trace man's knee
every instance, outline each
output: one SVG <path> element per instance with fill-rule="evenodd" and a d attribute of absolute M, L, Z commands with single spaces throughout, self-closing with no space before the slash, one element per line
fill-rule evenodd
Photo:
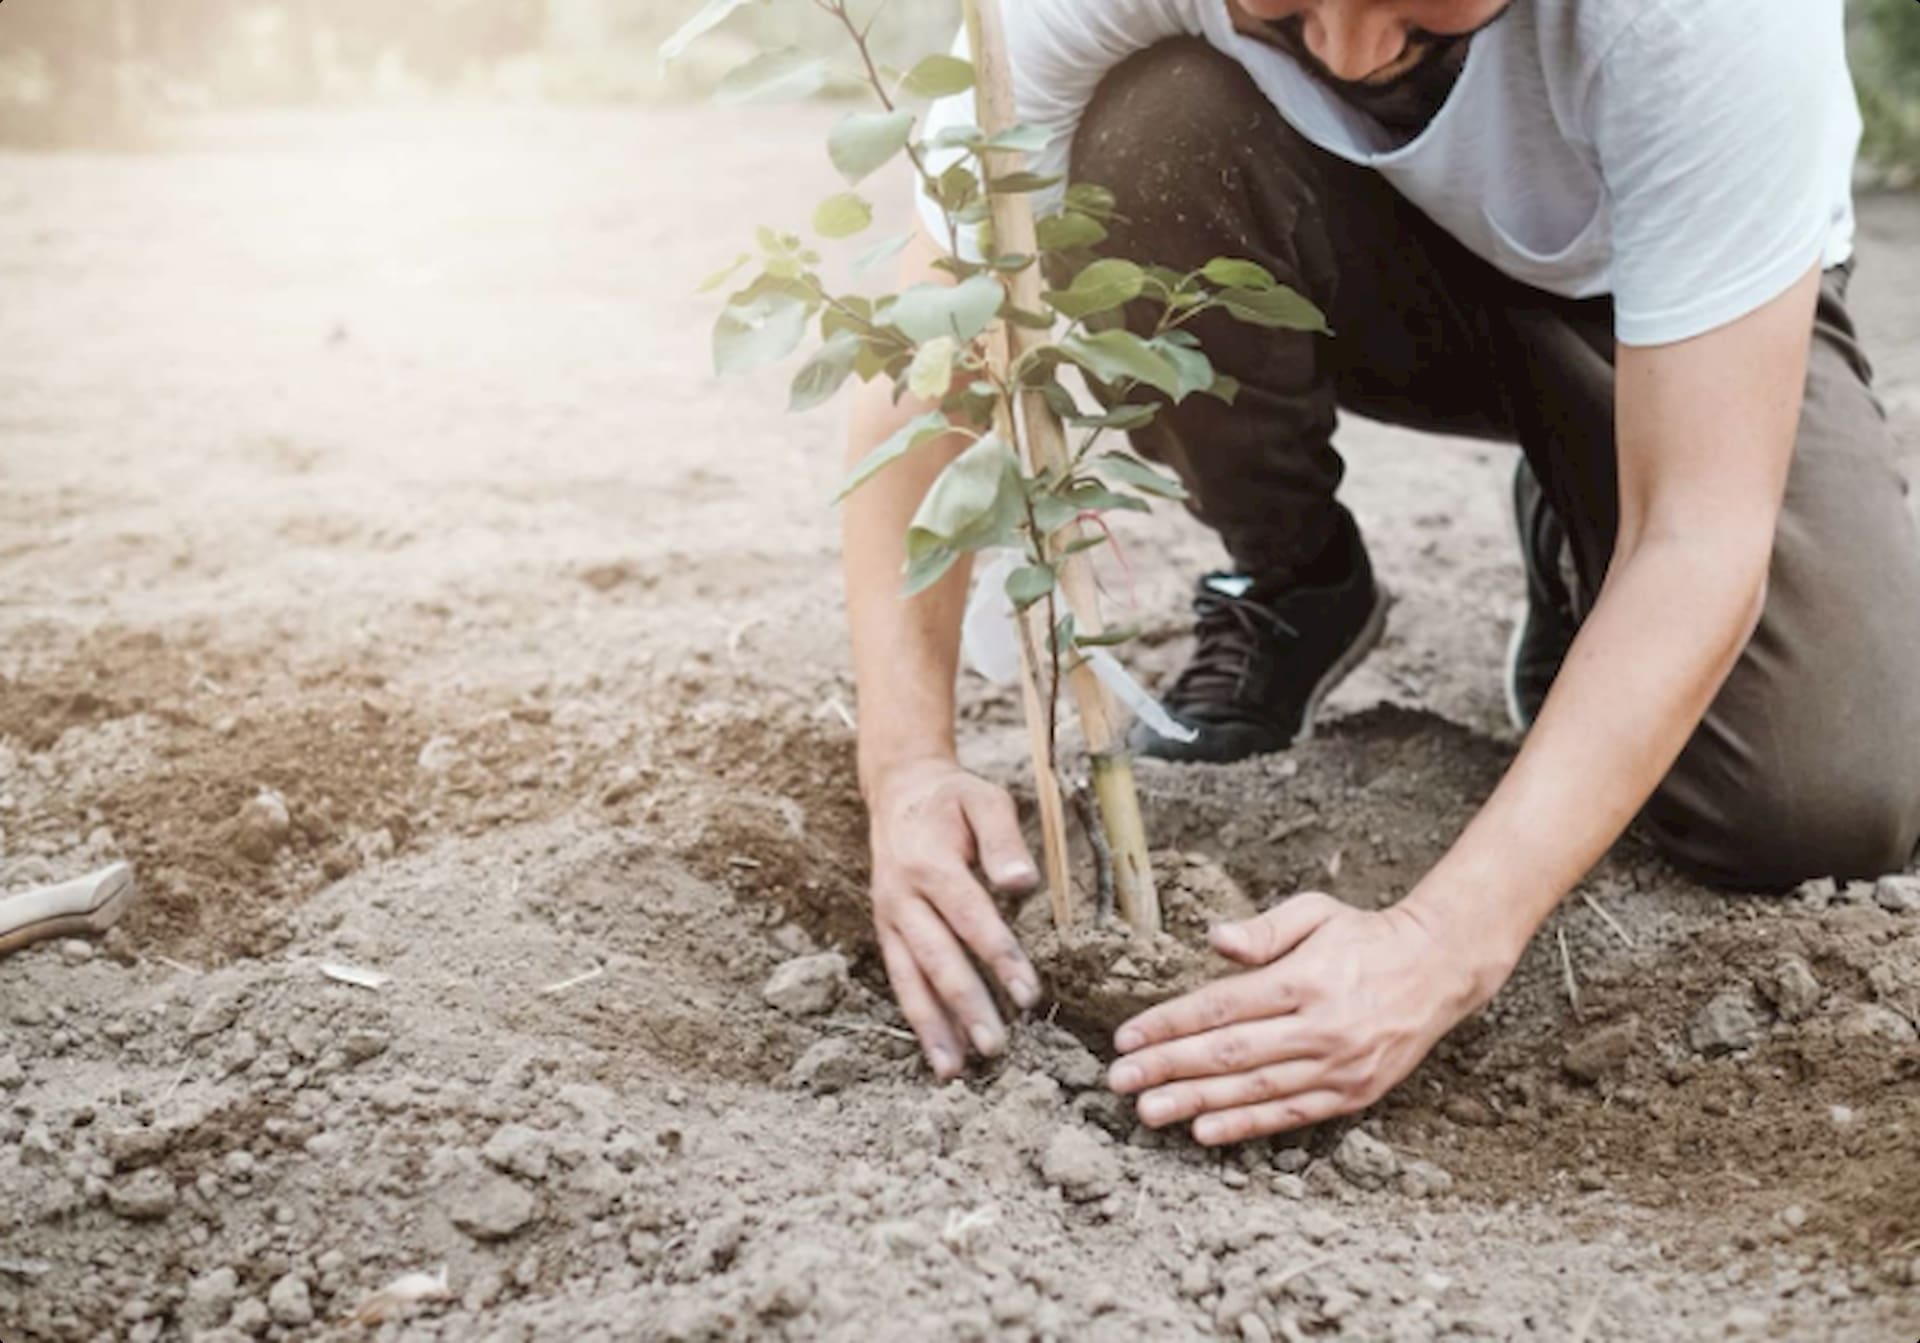
<path fill-rule="evenodd" d="M 1780 890 L 1812 877 L 1865 878 L 1903 870 L 1912 859 L 1920 836 L 1920 778 L 1892 757 L 1869 762 L 1841 758 L 1827 765 L 1780 771 L 1770 776 L 1745 779 L 1688 777 L 1684 762 L 1649 806 L 1643 819 L 1657 847 L 1677 865 L 1712 885 L 1733 889 Z"/>
<path fill-rule="evenodd" d="M 1075 181 L 1098 185 L 1112 192 L 1117 204 L 1107 251 L 1177 267 L 1197 265 L 1215 255 L 1261 255 L 1290 232 L 1311 194 L 1312 150 L 1284 120 L 1239 64 L 1198 38 L 1167 39 L 1124 60 L 1103 79 L 1074 136 L 1070 172 Z"/>

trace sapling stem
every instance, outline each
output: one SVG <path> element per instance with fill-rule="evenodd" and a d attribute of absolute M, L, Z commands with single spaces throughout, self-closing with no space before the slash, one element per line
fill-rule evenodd
<path fill-rule="evenodd" d="M 1094 789 L 1113 859 L 1116 894 L 1121 914 L 1137 933 L 1159 932 L 1161 916 L 1131 764 L 1114 704 L 1102 682 L 1085 658 L 1072 658 L 1066 673 L 1092 760 Z M 1006 36 L 998 0 L 962 0 L 974 58 L 977 119 L 982 131 L 990 137 L 1013 128 L 1016 115 Z M 1093 638 L 1103 630 L 1097 585 L 1087 555 L 1062 553 L 1083 531 L 1076 521 L 1049 537 L 1035 537 L 1037 548 L 1054 565 L 1058 584 L 1079 634 Z M 1021 392 L 1018 411 L 1029 471 L 1069 473 L 1072 464 L 1064 427 L 1038 390 Z M 1037 257 L 1039 250 L 1031 202 L 1024 193 L 993 192 L 990 201 L 995 253 Z M 1044 311 L 1043 279 L 1036 264 L 1003 275 L 1014 305 L 1029 311 Z M 1043 342 L 1045 334 L 1009 323 L 1008 343 L 996 352 L 1003 374 L 1030 348 Z M 989 177 L 1017 171 L 1023 155 L 996 150 L 985 157 Z M 1055 780 L 1049 741 L 1045 774 Z"/>

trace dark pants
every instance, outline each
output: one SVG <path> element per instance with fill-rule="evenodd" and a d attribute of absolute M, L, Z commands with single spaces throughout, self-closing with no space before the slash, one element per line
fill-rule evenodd
<path fill-rule="evenodd" d="M 1244 388 L 1231 408 L 1204 396 L 1165 410 L 1135 443 L 1184 477 L 1199 517 L 1218 532 L 1241 568 L 1271 572 L 1308 564 L 1334 536 L 1343 463 L 1331 444 L 1339 407 L 1412 428 L 1518 442 L 1571 536 L 1582 612 L 1591 606 L 1610 561 L 1618 519 L 1611 300 L 1558 298 L 1505 277 L 1437 227 L 1377 174 L 1318 150 L 1289 127 L 1236 63 L 1197 40 L 1176 40 L 1130 58 L 1104 80 L 1074 142 L 1072 175 L 1115 192 L 1118 215 L 1105 251 L 1186 270 L 1222 254 L 1254 259 L 1327 311 L 1335 337 L 1263 330 L 1212 314 L 1194 327 L 1215 364 Z M 1775 546 L 1767 604 L 1758 630 L 1694 737 L 1642 817 L 1651 837 L 1680 865 L 1717 884 L 1776 888 L 1813 875 L 1865 876 L 1905 867 L 1920 839 L 1920 550 L 1868 365 L 1844 305 L 1846 271 L 1829 272 L 1819 301 L 1804 410 Z"/>

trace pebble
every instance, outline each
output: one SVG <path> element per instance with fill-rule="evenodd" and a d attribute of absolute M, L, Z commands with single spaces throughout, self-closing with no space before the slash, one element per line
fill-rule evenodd
<path fill-rule="evenodd" d="M 1768 969 L 1758 980 L 1758 987 L 1782 1019 L 1791 1022 L 1803 1020 L 1817 1010 L 1823 995 L 1823 988 L 1805 960 L 1797 956 L 1786 956 Z"/>
<path fill-rule="evenodd" d="M 763 988 L 762 997 L 768 1004 L 789 1015 L 799 1017 L 821 1015 L 837 1005 L 850 986 L 847 959 L 838 952 L 826 952 L 788 960 L 776 969 Z"/>
<path fill-rule="evenodd" d="M 381 1032 L 368 1029 L 356 1029 L 347 1033 L 342 1039 L 340 1045 L 343 1054 L 350 1064 L 359 1064 L 384 1053 L 390 1046 L 389 1036 Z"/>
<path fill-rule="evenodd" d="M 1229 1166 L 1223 1168 L 1221 1172 L 1221 1181 L 1228 1189 L 1246 1189 L 1250 1183 L 1250 1178 L 1244 1170 L 1237 1167 Z"/>
<path fill-rule="evenodd" d="M 1434 1164 L 1423 1160 L 1416 1160 L 1407 1164 L 1399 1177 L 1399 1187 L 1404 1194 L 1417 1199 L 1426 1199 L 1448 1192 L 1453 1188 L 1454 1180 L 1450 1173 Z"/>
<path fill-rule="evenodd" d="M 190 1038 L 199 1039 L 230 1029 L 239 1017 L 241 1005 L 237 997 L 229 994 L 215 993 L 206 998 L 198 1005 L 188 1023 L 187 1032 Z"/>
<path fill-rule="evenodd" d="M 180 1309 L 181 1322 L 189 1331 L 214 1328 L 226 1322 L 238 1291 L 238 1275 L 232 1267 L 221 1267 L 194 1278 L 188 1283 L 185 1300 Z"/>
<path fill-rule="evenodd" d="M 1748 994 L 1739 990 L 1718 994 L 1697 1013 L 1689 1024 L 1687 1033 L 1689 1045 L 1698 1053 L 1710 1056 L 1726 1054 L 1749 1048 L 1758 1043 L 1764 1033 L 1764 1024 Z"/>
<path fill-rule="evenodd" d="M 267 1305 L 269 1315 L 274 1323 L 291 1327 L 307 1325 L 313 1321 L 314 1315 L 308 1286 L 304 1279 L 294 1274 L 287 1274 L 273 1284 L 268 1294 Z"/>
<path fill-rule="evenodd" d="M 95 950 L 91 942 L 81 939 L 66 939 L 59 943 L 59 952 L 62 959 L 67 965 L 78 965 L 90 961 L 95 956 Z"/>
<path fill-rule="evenodd" d="M 1248 1312 L 1238 1317 L 1237 1328 L 1243 1343 L 1272 1343 L 1273 1334 L 1263 1320 L 1255 1313 Z"/>
<path fill-rule="evenodd" d="M 874 1065 L 872 1049 L 841 1036 L 829 1036 L 818 1041 L 806 1050 L 790 1070 L 789 1078 L 795 1085 L 819 1095 L 836 1092 L 869 1078 Z"/>
<path fill-rule="evenodd" d="M 1379 1188 L 1398 1174 L 1400 1169 L 1399 1159 L 1391 1147 L 1358 1128 L 1349 1130 L 1333 1153 L 1333 1163 L 1349 1181 L 1359 1187 L 1369 1189 Z"/>
<path fill-rule="evenodd" d="M 1274 1151 L 1271 1158 L 1271 1163 L 1276 1170 L 1289 1175 L 1299 1175 L 1311 1162 L 1311 1155 L 1302 1147 L 1281 1147 Z"/>
<path fill-rule="evenodd" d="M 1058 1129 L 1039 1158 L 1039 1172 L 1047 1185 L 1059 1188 L 1068 1199 L 1079 1202 L 1097 1201 L 1111 1193 L 1122 1177 L 1122 1166 L 1116 1154 L 1084 1128 L 1069 1124 Z"/>
<path fill-rule="evenodd" d="M 107 1193 L 109 1205 L 115 1214 L 132 1221 L 156 1221 L 166 1218 L 175 1206 L 177 1199 L 175 1187 L 170 1177 L 160 1170 L 147 1167 L 109 1186 Z"/>
<path fill-rule="evenodd" d="M 451 1221 L 457 1229 L 477 1241 L 490 1242 L 505 1240 L 517 1234 L 533 1221 L 537 1206 L 532 1194 L 505 1176 L 489 1176 L 462 1187 L 452 1200 Z"/>
<path fill-rule="evenodd" d="M 545 1180 L 554 1148 L 550 1135 L 520 1124 L 507 1124 L 496 1131 L 482 1149 L 482 1158 L 490 1165 L 501 1171 L 533 1181 Z"/>
<path fill-rule="evenodd" d="M 1920 877 L 1900 875 L 1881 877 L 1875 887 L 1875 900 L 1881 908 L 1890 912 L 1905 914 L 1920 913 Z"/>
<path fill-rule="evenodd" d="M 1623 1070 L 1631 1055 L 1638 1031 L 1638 1022 L 1630 1019 L 1596 1028 L 1573 1043 L 1562 1062 L 1563 1069 L 1572 1077 L 1586 1083 L 1596 1083 Z"/>
<path fill-rule="evenodd" d="M 0 1090 L 16 1090 L 24 1084 L 26 1076 L 25 1070 L 15 1053 L 0 1054 Z"/>
<path fill-rule="evenodd" d="M 272 790 L 263 790 L 242 806 L 236 818 L 233 847 L 244 857 L 258 863 L 270 862 L 274 856 L 287 842 L 291 832 L 291 818 L 285 799 Z"/>
<path fill-rule="evenodd" d="M 1861 1004 L 1854 1007 L 1840 1022 L 1837 1033 L 1842 1040 L 1881 1042 L 1895 1044 L 1913 1044 L 1920 1036 L 1913 1024 L 1894 1010 L 1878 1004 Z"/>

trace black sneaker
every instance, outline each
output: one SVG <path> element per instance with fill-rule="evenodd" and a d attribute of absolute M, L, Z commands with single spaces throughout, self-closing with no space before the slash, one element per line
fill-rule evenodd
<path fill-rule="evenodd" d="M 1163 737 L 1143 723 L 1134 725 L 1130 744 L 1139 755 L 1169 760 L 1226 763 L 1282 749 L 1310 737 L 1321 700 L 1376 646 L 1384 630 L 1389 597 L 1377 584 L 1356 528 L 1344 511 L 1337 544 L 1347 551 L 1346 577 L 1329 586 L 1266 585 L 1249 575 L 1213 573 L 1200 579 L 1194 603 L 1197 646 L 1188 664 L 1161 700 L 1173 719 L 1199 733 L 1191 743 Z"/>
<path fill-rule="evenodd" d="M 1567 534 L 1524 456 L 1516 468 L 1512 490 L 1512 502 L 1527 586 L 1527 610 L 1516 625 L 1508 646 L 1505 676 L 1506 699 L 1510 719 L 1517 731 L 1526 732 L 1537 717 L 1579 628 L 1573 598 L 1575 579 Z"/>

